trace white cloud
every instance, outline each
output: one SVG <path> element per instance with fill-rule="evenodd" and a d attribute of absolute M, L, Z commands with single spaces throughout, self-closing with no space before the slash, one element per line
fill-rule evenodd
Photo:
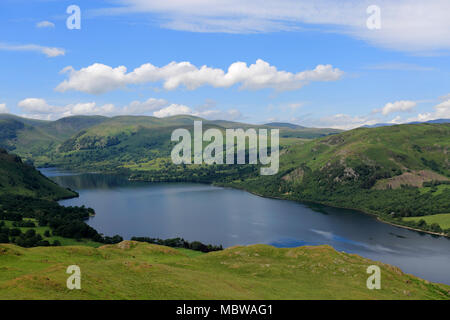
<path fill-rule="evenodd" d="M 384 115 L 387 115 L 391 113 L 398 112 L 410 112 L 416 107 L 417 103 L 414 101 L 401 100 L 403 101 L 390 102 L 385 105 L 381 110 L 374 110 L 374 112 L 380 112 Z"/>
<path fill-rule="evenodd" d="M 106 104 L 99 106 L 94 102 L 90 102 L 86 103 L 80 103 L 66 106 L 67 110 L 63 116 L 78 115 L 106 115 L 113 114 L 117 112 L 116 107 L 112 104 Z"/>
<path fill-rule="evenodd" d="M 199 110 L 195 110 L 185 105 L 179 104 L 169 104 L 165 99 L 160 99 L 150 98 L 145 101 L 134 101 L 122 107 L 118 107 L 112 104 L 107 104 L 99 105 L 95 102 L 89 102 L 70 104 L 60 106 L 50 105 L 46 100 L 39 98 L 27 98 L 18 102 L 18 106 L 24 113 L 21 115 L 32 118 L 47 120 L 52 120 L 75 115 L 102 115 L 106 116 L 129 115 L 153 115 L 157 117 L 164 117 L 182 114 L 194 115 L 200 117 L 213 120 L 217 119 L 226 120 L 236 120 L 243 117 L 239 110 L 233 109 L 224 111 L 208 107 L 204 107 Z M 2 106 L 7 107 L 3 104 L 0 104 L 0 113 L 2 113 Z"/>
<path fill-rule="evenodd" d="M 328 65 L 318 65 L 315 69 L 294 73 L 280 70 L 259 58 L 255 64 L 248 65 L 243 62 L 236 62 L 230 65 L 227 72 L 221 69 L 204 66 L 198 68 L 189 62 L 172 62 L 162 67 L 157 67 L 149 63 L 144 64 L 128 73 L 125 65 L 114 68 L 103 64 L 96 63 L 76 71 L 70 66 L 65 68 L 60 72 L 68 74 L 68 78 L 57 86 L 56 90 L 62 92 L 73 90 L 94 94 L 98 94 L 124 87 L 130 84 L 141 84 L 162 81 L 165 89 L 170 90 L 183 86 L 190 90 L 207 85 L 224 88 L 239 84 L 241 89 L 256 89 L 272 88 L 278 90 L 293 90 L 298 89 L 312 81 L 336 81 L 342 77 L 343 71 Z"/>
<path fill-rule="evenodd" d="M 370 118 L 366 116 L 353 116 L 346 114 L 335 114 L 335 115 L 319 118 L 321 119 L 311 121 L 309 126 L 319 127 L 323 127 L 348 130 L 366 125 L 372 125 L 378 123 L 378 120 Z"/>
<path fill-rule="evenodd" d="M 169 105 L 169 106 L 154 112 L 153 113 L 154 116 L 159 117 L 165 117 L 177 115 L 182 114 L 189 114 L 189 115 L 193 114 L 193 111 L 188 107 L 184 105 L 174 104 Z"/>
<path fill-rule="evenodd" d="M 365 40 L 375 45 L 403 51 L 415 51 L 446 50 L 450 49 L 450 20 L 447 15 L 450 10 L 450 0 L 376 0 L 348 0 L 344 1 L 326 0 L 265 0 L 263 6 L 260 0 L 194 0 L 190 1 L 170 0 L 161 1 L 157 0 L 120 0 L 123 6 L 119 7 L 96 10 L 96 14 L 116 14 L 147 13 L 159 19 L 162 27 L 179 30 L 198 32 L 215 32 L 238 33 L 270 32 L 284 30 L 297 30 L 310 27 L 327 32 L 331 31 L 346 34 L 356 38 Z M 381 30 L 369 30 L 365 24 L 369 16 L 366 11 L 369 5 L 379 5 L 381 12 Z"/>
<path fill-rule="evenodd" d="M 1 103 L 0 106 L 0 113 L 9 113 L 9 112 L 8 108 L 7 108 L 5 103 Z"/>
<path fill-rule="evenodd" d="M 426 121 L 438 119 L 450 119 L 450 99 L 449 99 L 435 106 L 434 107 L 434 111 L 432 112 L 423 113 L 419 114 L 416 117 L 410 118 L 405 122 L 422 121 Z"/>
<path fill-rule="evenodd" d="M 44 99 L 38 98 L 27 98 L 18 102 L 18 107 L 24 111 L 27 117 L 50 120 L 73 115 L 92 115 L 96 114 L 107 115 L 111 115 L 117 112 L 115 106 L 111 104 L 107 104 L 99 106 L 94 102 L 71 104 L 60 106 L 49 105 Z"/>
<path fill-rule="evenodd" d="M 36 24 L 36 27 L 41 28 L 51 28 L 55 27 L 55 24 L 49 21 L 41 21 Z"/>
<path fill-rule="evenodd" d="M 23 110 L 29 113 L 36 114 L 48 114 L 60 112 L 64 111 L 63 107 L 52 106 L 47 103 L 44 99 L 38 98 L 26 98 L 28 99 L 21 100 L 18 104 L 19 107 Z"/>
<path fill-rule="evenodd" d="M 199 110 L 193 110 L 189 107 L 184 105 L 172 104 L 168 106 L 152 113 L 157 117 L 165 117 L 177 115 L 191 115 L 196 116 L 207 119 L 214 120 L 228 120 L 232 121 L 242 118 L 242 115 L 240 111 L 235 109 L 232 109 L 225 111 L 210 109 L 198 111 Z"/>
<path fill-rule="evenodd" d="M 42 46 L 33 44 L 21 45 L 14 45 L 2 43 L 0 43 L 0 50 L 15 51 L 29 51 L 42 53 L 48 57 L 55 57 L 65 55 L 65 50 L 61 48 L 51 47 Z"/>
<path fill-rule="evenodd" d="M 143 102 L 137 101 L 132 101 L 128 106 L 124 107 L 124 111 L 122 111 L 126 114 L 145 114 L 152 111 L 158 110 L 167 105 L 168 103 L 166 100 L 162 99 L 149 98 L 149 99 Z"/>
<path fill-rule="evenodd" d="M 396 117 L 389 121 L 389 123 L 396 124 L 401 124 L 402 122 L 402 120 L 400 116 L 396 116 Z"/>

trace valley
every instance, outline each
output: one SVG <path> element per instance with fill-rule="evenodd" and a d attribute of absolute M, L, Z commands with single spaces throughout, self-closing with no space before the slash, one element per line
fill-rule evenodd
<path fill-rule="evenodd" d="M 111 118 L 94 116 L 72 117 L 46 122 L 2 115 L 0 119 L 9 123 L 9 133 L 0 140 L 0 144 L 39 167 L 55 167 L 84 172 L 103 172 L 126 175 L 132 180 L 156 182 L 200 182 L 243 189 L 264 196 L 297 201 L 317 203 L 338 207 L 355 209 L 376 215 L 384 221 L 445 235 L 450 233 L 446 225 L 441 226 L 436 222 L 404 218 L 450 213 L 450 166 L 448 156 L 450 141 L 450 123 L 410 124 L 369 128 L 359 128 L 343 132 L 338 130 L 308 128 L 286 124 L 271 123 L 256 127 L 270 129 L 279 124 L 280 134 L 280 167 L 277 175 L 259 176 L 260 165 L 208 165 L 204 164 L 176 165 L 170 160 L 170 152 L 177 143 L 170 140 L 171 134 L 177 127 L 193 131 L 193 121 L 202 119 L 191 116 L 175 116 L 166 118 L 121 116 Z M 228 128 L 248 128 L 256 126 L 236 122 L 203 120 L 204 130 L 215 128 L 224 132 Z"/>

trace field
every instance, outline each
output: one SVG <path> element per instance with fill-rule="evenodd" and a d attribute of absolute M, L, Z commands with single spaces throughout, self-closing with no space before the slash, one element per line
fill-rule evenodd
<path fill-rule="evenodd" d="M 255 245 L 243 247 L 233 247 L 222 251 L 203 254 L 143 243 L 125 241 L 115 245 L 108 245 L 97 248 L 83 246 L 63 247 L 40 247 L 27 249 L 8 244 L 0 245 L 0 299 L 450 299 L 450 286 L 431 283 L 404 273 L 397 268 L 349 254 L 338 252 L 328 246 L 290 248 L 280 249 L 265 245 Z M 381 290 L 370 290 L 366 288 L 367 267 L 374 264 L 381 267 Z M 69 290 L 66 286 L 67 277 L 66 270 L 69 265 L 78 265 L 81 270 L 81 290 Z"/>
<path fill-rule="evenodd" d="M 450 229 L 450 213 L 446 214 L 438 214 L 420 217 L 410 217 L 404 218 L 404 220 L 417 222 L 421 220 L 422 219 L 428 224 L 436 223 L 440 225 L 442 228 L 446 229 Z"/>

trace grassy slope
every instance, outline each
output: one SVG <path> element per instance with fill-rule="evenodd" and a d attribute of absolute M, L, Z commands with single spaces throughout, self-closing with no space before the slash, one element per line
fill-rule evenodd
<path fill-rule="evenodd" d="M 0 245 L 0 299 L 450 299 L 450 287 L 431 283 L 401 272 L 398 268 L 365 259 L 358 256 L 339 252 L 327 246 L 280 249 L 265 245 L 229 248 L 224 251 L 190 256 L 183 251 L 161 246 L 126 241 L 116 245 L 110 245 L 98 248 L 80 247 L 35 248 L 25 249 L 10 245 Z M 66 268 L 73 263 L 81 267 L 82 290 L 67 290 L 66 285 Z M 381 290 L 370 290 L 366 289 L 367 267 L 373 263 L 381 267 Z"/>
<path fill-rule="evenodd" d="M 409 221 L 413 221 L 417 222 L 422 219 L 428 224 L 436 223 L 440 225 L 443 229 L 450 229 L 450 213 L 444 214 L 446 213 L 442 214 L 437 214 L 428 216 L 418 217 L 410 217 L 404 218 L 404 220 Z"/>
<path fill-rule="evenodd" d="M 0 194 L 10 194 L 51 199 L 57 199 L 74 196 L 76 193 L 60 187 L 52 181 L 41 174 L 33 168 L 33 167 L 23 163 L 20 158 L 14 155 L 7 154 L 4 149 L 0 149 Z"/>
<path fill-rule="evenodd" d="M 450 169 L 447 153 L 450 147 L 450 124 L 419 124 L 417 125 L 400 125 L 389 127 L 371 128 L 359 128 L 336 135 L 319 139 L 293 148 L 281 160 L 282 169 L 287 169 L 295 167 L 300 163 L 304 163 L 313 170 L 319 168 L 336 159 L 357 159 L 361 162 L 369 164 L 376 164 L 388 169 L 409 169 L 413 170 L 428 169 L 434 169 L 422 161 L 421 158 L 436 162 L 443 175 L 450 176 Z"/>
<path fill-rule="evenodd" d="M 61 119 L 54 121 L 46 121 L 23 118 L 9 114 L 0 114 L 0 147 L 3 147 L 19 155 L 24 159 L 31 159 L 36 160 L 40 159 L 47 160 L 50 155 L 54 152 L 56 147 L 64 141 L 81 130 L 98 124 L 109 118 L 98 116 L 74 116 Z"/>

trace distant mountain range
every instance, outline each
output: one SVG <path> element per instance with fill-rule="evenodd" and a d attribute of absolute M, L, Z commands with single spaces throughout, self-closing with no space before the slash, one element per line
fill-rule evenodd
<path fill-rule="evenodd" d="M 76 162 L 80 163 L 90 159 L 102 159 L 106 162 L 112 159 L 118 160 L 125 154 L 135 161 L 147 161 L 158 158 L 158 155 L 170 156 L 170 137 L 173 129 L 192 126 L 194 121 L 201 120 L 204 127 L 213 127 L 223 130 L 230 128 L 280 128 L 280 138 L 290 138 L 313 139 L 343 132 L 342 130 L 322 128 L 310 128 L 284 123 L 272 123 L 264 125 L 258 125 L 222 120 L 208 120 L 193 116 L 180 115 L 163 118 L 147 116 L 118 116 L 114 117 L 94 116 L 73 116 L 59 119 L 55 121 L 47 121 L 24 118 L 10 114 L 0 114 L 0 147 L 19 155 L 25 160 L 32 160 L 36 165 L 61 164 L 61 157 L 67 157 L 63 162 L 67 164 Z"/>
<path fill-rule="evenodd" d="M 411 122 L 405 124 L 412 124 L 431 123 L 441 124 L 446 123 L 450 123 L 450 119 L 436 119 L 428 121 L 422 122 L 415 121 L 417 122 Z M 361 127 L 368 128 L 372 128 L 390 126 L 397 125 L 399 124 L 391 123 L 377 123 L 379 124 L 369 125 L 365 125 Z"/>
<path fill-rule="evenodd" d="M 273 122 L 264 124 L 266 126 L 282 128 L 299 129 L 303 129 L 307 127 L 296 125 L 291 123 L 277 122 Z"/>

